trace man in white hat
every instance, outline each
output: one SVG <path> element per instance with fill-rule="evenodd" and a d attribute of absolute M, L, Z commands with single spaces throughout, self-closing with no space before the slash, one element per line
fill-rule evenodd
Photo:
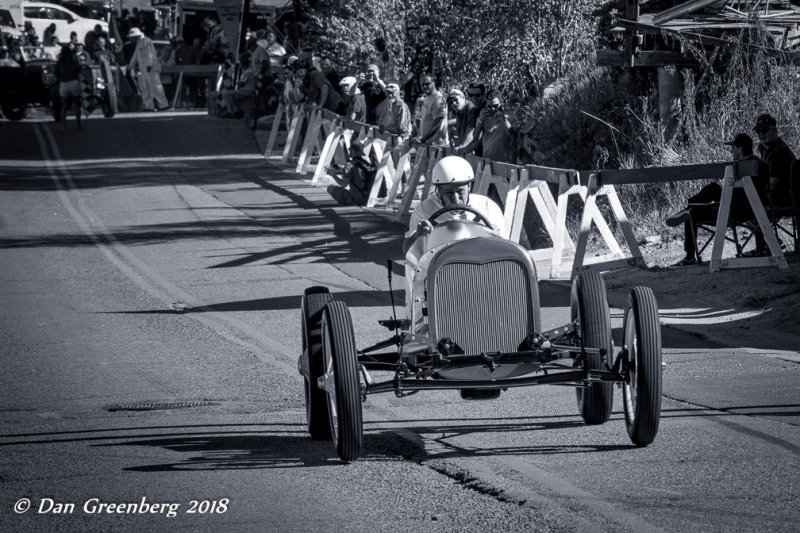
<path fill-rule="evenodd" d="M 342 79 L 339 83 L 340 88 L 345 104 L 345 117 L 350 120 L 361 122 L 366 122 L 366 106 L 364 96 L 358 87 L 356 77 L 349 76 Z"/>
<path fill-rule="evenodd" d="M 504 235 L 504 216 L 499 206 L 492 200 L 485 196 L 471 193 L 471 186 L 474 180 L 474 172 L 470 164 L 464 158 L 457 156 L 447 156 L 437 162 L 432 172 L 432 183 L 435 189 L 430 196 L 418 204 L 409 221 L 409 231 L 405 234 L 404 254 L 415 240 L 430 233 L 432 229 L 431 216 L 442 208 L 464 206 L 472 208 L 479 212 L 489 224 L 492 231 L 500 236 Z M 477 218 L 475 214 L 467 211 L 454 210 L 437 217 L 438 222 L 457 219 L 473 220 Z"/>
<path fill-rule="evenodd" d="M 154 102 L 158 105 L 158 110 L 167 109 L 169 105 L 160 78 L 161 66 L 151 39 L 145 36 L 139 28 L 134 27 L 129 30 L 128 38 L 136 43 L 133 55 L 128 66 L 129 71 L 138 72 L 137 80 L 142 97 L 143 106 L 146 111 L 155 111 Z"/>

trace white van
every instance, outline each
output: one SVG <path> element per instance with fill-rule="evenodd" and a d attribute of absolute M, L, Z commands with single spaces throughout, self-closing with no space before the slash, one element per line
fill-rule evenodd
<path fill-rule="evenodd" d="M 52 22 L 57 26 L 55 34 L 61 44 L 69 42 L 71 32 L 76 32 L 79 42 L 83 42 L 86 34 L 94 29 L 95 25 L 99 24 L 105 32 L 108 32 L 108 24 L 103 21 L 81 17 L 69 10 L 59 5 L 45 2 L 22 1 L 23 12 L 23 27 L 25 21 L 31 21 L 41 42 L 45 32 Z"/>

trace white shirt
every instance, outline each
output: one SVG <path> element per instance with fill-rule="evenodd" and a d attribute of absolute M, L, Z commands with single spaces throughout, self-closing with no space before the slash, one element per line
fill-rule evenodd
<path fill-rule="evenodd" d="M 499 206 L 491 199 L 482 195 L 470 193 L 467 205 L 479 211 L 488 221 L 492 226 L 492 231 L 496 234 L 504 236 L 504 216 Z M 409 237 L 415 232 L 420 221 L 429 219 L 429 217 L 444 206 L 438 195 L 434 192 L 426 199 L 420 202 L 410 217 L 409 230 L 405 236 Z M 443 221 L 459 219 L 474 220 L 476 216 L 468 211 L 449 211 L 438 217 L 437 221 Z"/>

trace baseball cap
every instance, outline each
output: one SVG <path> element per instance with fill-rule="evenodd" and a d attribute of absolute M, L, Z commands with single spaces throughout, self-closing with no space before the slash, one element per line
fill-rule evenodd
<path fill-rule="evenodd" d="M 143 35 L 142 31 L 137 27 L 133 27 L 129 30 L 128 37 L 129 38 L 138 37 L 142 37 Z"/>
<path fill-rule="evenodd" d="M 448 98 L 460 97 L 464 97 L 464 93 L 461 90 L 457 89 L 451 89 L 448 94 Z"/>
<path fill-rule="evenodd" d="M 757 118 L 755 126 L 753 127 L 753 131 L 757 132 L 766 131 L 771 127 L 776 126 L 777 122 L 775 118 L 770 114 L 766 113 L 762 114 Z"/>
<path fill-rule="evenodd" d="M 352 76 L 348 76 L 344 78 L 339 82 L 339 86 L 344 86 L 349 87 L 356 84 L 356 78 Z"/>
<path fill-rule="evenodd" d="M 748 135 L 744 133 L 739 133 L 735 135 L 733 140 L 725 142 L 724 144 L 729 145 L 733 145 L 744 149 L 748 149 L 752 152 L 753 142 L 752 138 Z"/>

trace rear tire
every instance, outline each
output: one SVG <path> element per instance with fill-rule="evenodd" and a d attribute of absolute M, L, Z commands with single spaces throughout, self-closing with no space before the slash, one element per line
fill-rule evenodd
<path fill-rule="evenodd" d="M 2 113 L 8 120 L 13 121 L 18 121 L 24 119 L 27 113 L 27 105 L 6 105 L 2 107 Z"/>
<path fill-rule="evenodd" d="M 607 358 L 611 358 L 613 350 L 609 311 L 605 283 L 599 272 L 589 269 L 584 269 L 579 271 L 572 284 L 571 301 L 571 316 L 573 321 L 577 319 L 581 338 L 581 347 L 605 349 Z M 589 388 L 576 387 L 576 395 L 579 411 L 584 421 L 590 425 L 602 424 L 610 419 L 613 403 L 613 382 L 594 382 Z M 603 370 L 607 367 L 600 354 L 587 354 L 589 368 L 596 370 Z"/>
<path fill-rule="evenodd" d="M 657 304 L 652 290 L 646 287 L 634 287 L 630 292 L 624 320 L 623 333 L 623 345 L 627 352 L 627 365 L 630 381 L 623 384 L 623 399 L 626 427 L 632 442 L 638 446 L 646 446 L 653 442 L 658 431 L 661 408 L 662 378 L 662 346 Z"/>
<path fill-rule="evenodd" d="M 324 391 L 317 386 L 318 378 L 324 374 L 324 364 L 322 350 L 321 328 L 322 310 L 332 297 L 328 289 L 324 287 L 316 286 L 305 290 L 301 303 L 302 346 L 304 351 L 308 351 L 309 379 L 304 380 L 307 427 L 312 439 L 330 441 L 332 437 L 330 431 L 327 396 Z"/>
<path fill-rule="evenodd" d="M 355 338 L 350 314 L 345 303 L 340 301 L 331 301 L 324 308 L 322 320 L 322 339 L 325 368 L 326 394 L 328 398 L 328 410 L 332 436 L 339 457 L 346 462 L 354 461 L 360 456 L 363 438 L 363 428 L 360 383 Z"/>
<path fill-rule="evenodd" d="M 105 118 L 113 118 L 115 114 L 115 110 L 110 96 L 108 88 L 102 90 L 102 95 L 101 106 L 102 112 Z"/>

